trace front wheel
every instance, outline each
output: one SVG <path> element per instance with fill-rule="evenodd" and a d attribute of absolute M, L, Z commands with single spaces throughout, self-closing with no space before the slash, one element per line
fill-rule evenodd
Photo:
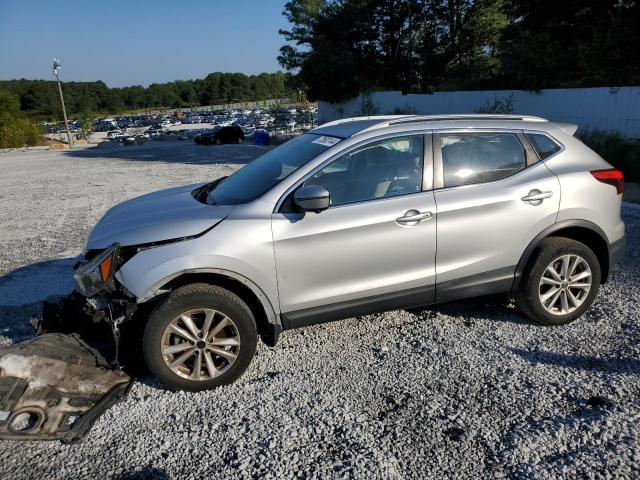
<path fill-rule="evenodd" d="M 539 323 L 546 325 L 560 325 L 568 323 L 581 316 L 592 304 L 599 289 L 601 274 L 600 264 L 594 252 L 584 244 L 567 238 L 553 237 L 542 240 L 537 249 L 534 259 L 525 273 L 522 283 L 515 296 L 517 306 L 528 316 Z"/>
<path fill-rule="evenodd" d="M 143 339 L 143 350 L 148 369 L 165 385 L 174 390 L 200 391 L 231 383 L 241 376 L 253 358 L 257 343 L 257 334 L 254 317 L 247 305 L 237 296 L 226 289 L 205 284 L 192 284 L 180 288 L 171 293 L 151 314 L 146 326 Z"/>

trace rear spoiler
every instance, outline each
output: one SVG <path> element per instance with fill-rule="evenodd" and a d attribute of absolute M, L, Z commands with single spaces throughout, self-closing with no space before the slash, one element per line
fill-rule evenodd
<path fill-rule="evenodd" d="M 578 129 L 578 125 L 574 124 L 564 123 L 557 123 L 555 124 L 568 134 L 572 136 L 576 133 Z"/>

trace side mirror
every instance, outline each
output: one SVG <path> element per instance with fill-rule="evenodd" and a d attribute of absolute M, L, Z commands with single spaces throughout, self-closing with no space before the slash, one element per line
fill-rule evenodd
<path fill-rule="evenodd" d="M 294 203 L 300 210 L 318 213 L 328 208 L 330 203 L 330 193 L 324 187 L 317 185 L 309 185 L 301 188 L 294 193 Z"/>

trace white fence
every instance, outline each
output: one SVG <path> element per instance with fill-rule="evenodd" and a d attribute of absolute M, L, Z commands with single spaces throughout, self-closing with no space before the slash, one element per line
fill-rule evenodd
<path fill-rule="evenodd" d="M 406 113 L 433 114 L 476 113 L 481 109 L 498 101 L 511 103 L 513 113 L 540 116 L 554 121 L 578 124 L 580 130 L 603 130 L 616 132 L 628 138 L 640 138 L 640 87 L 620 87 L 612 88 L 549 89 L 537 91 L 509 90 L 482 91 L 439 92 L 431 94 L 412 94 L 404 95 L 400 92 L 374 92 L 365 98 L 359 97 L 340 104 L 319 103 L 319 123 L 324 123 L 332 120 L 360 115 L 363 110 L 369 115 L 373 111 L 377 114 Z"/>

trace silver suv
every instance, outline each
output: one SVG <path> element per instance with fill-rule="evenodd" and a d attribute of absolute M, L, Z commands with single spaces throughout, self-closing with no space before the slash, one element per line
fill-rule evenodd
<path fill-rule="evenodd" d="M 587 310 L 624 248 L 624 225 L 620 216 L 623 176 L 573 136 L 577 127 L 528 116 L 496 115 L 457 115 L 453 116 L 390 116 L 347 119 L 328 123 L 275 148 L 228 177 L 207 184 L 180 187 L 149 194 L 112 207 L 100 221 L 87 239 L 85 260 L 75 273 L 77 290 L 94 318 L 107 320 L 116 331 L 121 323 L 136 323 L 141 326 L 144 357 L 150 371 L 170 388 L 196 391 L 230 383 L 242 374 L 254 355 L 258 337 L 273 347 L 282 331 L 338 319 L 394 309 L 414 307 L 488 294 L 507 293 L 527 316 L 545 325 L 561 325 L 576 319 Z"/>

